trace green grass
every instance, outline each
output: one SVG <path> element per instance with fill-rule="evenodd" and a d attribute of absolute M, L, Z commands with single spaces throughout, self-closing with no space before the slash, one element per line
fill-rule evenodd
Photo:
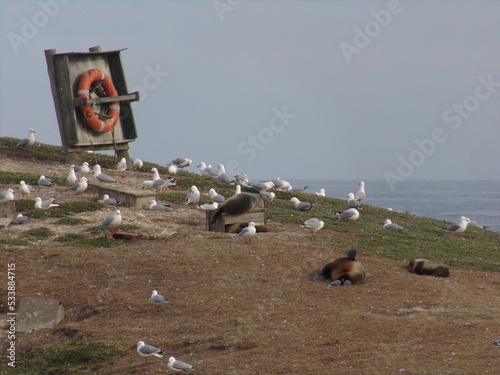
<path fill-rule="evenodd" d="M 61 242 L 73 246 L 89 248 L 106 248 L 115 247 L 121 245 L 122 241 L 115 240 L 111 240 L 104 237 L 99 237 L 95 238 L 79 233 L 69 233 L 55 239 L 55 241 Z"/>
<path fill-rule="evenodd" d="M 34 348 L 23 353 L 19 354 L 15 370 L 10 368 L 8 373 L 28 375 L 42 374 L 61 375 L 87 375 L 99 373 L 102 368 L 113 363 L 113 361 L 126 355 L 126 352 L 100 342 L 66 342 L 66 343 Z"/>
<path fill-rule="evenodd" d="M 72 226 L 86 224 L 91 222 L 90 220 L 79 218 L 68 217 L 64 217 L 56 221 L 55 224 L 62 225 L 67 225 Z"/>
<path fill-rule="evenodd" d="M 347 209 L 345 200 L 323 197 L 302 193 L 277 192 L 277 198 L 266 212 L 269 220 L 298 224 L 312 217 L 317 217 L 325 222 L 325 228 L 346 234 L 342 239 L 333 238 L 325 235 L 311 236 L 315 242 L 331 247 L 342 249 L 357 248 L 361 254 L 369 254 L 397 260 L 406 260 L 416 257 L 424 257 L 444 262 L 451 266 L 474 270 L 491 271 L 500 272 L 500 233 L 469 227 L 463 235 L 452 235 L 442 229 L 450 223 L 442 221 L 414 216 L 365 205 L 358 220 L 352 224 L 333 221 L 334 212 Z M 196 185 L 202 194 L 200 204 L 209 203 L 208 190 L 213 187 L 218 193 L 228 197 L 234 194 L 234 186 L 226 186 L 215 180 L 205 180 L 196 173 L 180 171 L 177 177 L 177 185 L 169 188 L 159 195 L 159 200 L 182 205 L 191 186 Z M 69 218 L 76 213 L 103 209 L 100 203 L 82 202 L 67 203 L 49 210 L 33 210 L 34 200 L 16 200 L 17 211 L 27 213 L 30 217 L 41 219 L 51 217 L 68 218 L 67 225 L 73 221 Z M 19 150 L 14 147 L 20 140 L 12 138 L 0 138 L 0 154 L 11 155 L 21 158 L 39 158 L 64 163 L 64 157 L 61 147 L 36 143 L 31 153 Z M 36 183 L 39 175 L 0 172 L 0 183 L 17 184 L 23 179 L 29 183 Z M 81 153 L 81 161 L 97 162 L 104 167 L 112 168 L 117 159 L 110 155 Z M 294 195 L 302 201 L 316 202 L 311 211 L 305 212 L 294 211 L 292 203 L 288 201 Z M 382 229 L 382 223 L 387 218 L 410 229 L 401 233 L 394 233 Z M 148 172 L 155 166 L 163 177 L 167 174 L 167 167 L 145 161 L 142 171 Z M 107 232 L 109 228 L 91 227 L 88 232 L 97 234 Z M 126 227 L 122 225 L 117 228 L 124 231 L 137 231 L 142 229 L 137 227 Z M 187 238 L 185 234 L 175 234 L 164 239 Z M 250 188 L 243 188 L 244 192 L 256 192 Z"/>
<path fill-rule="evenodd" d="M 34 241 L 47 239 L 51 237 L 55 234 L 51 229 L 45 227 L 41 227 L 39 228 L 35 228 L 24 231 L 26 232 L 21 233 L 20 237 L 25 238 L 31 241 Z"/>

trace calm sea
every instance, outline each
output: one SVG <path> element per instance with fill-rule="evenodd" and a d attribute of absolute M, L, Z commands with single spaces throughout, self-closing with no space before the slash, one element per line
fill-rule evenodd
<path fill-rule="evenodd" d="M 500 232 L 500 181 L 407 181 L 397 184 L 393 193 L 385 180 L 365 180 L 366 198 L 363 203 L 383 208 L 391 208 L 395 210 L 407 211 L 414 215 L 454 222 L 458 221 L 460 216 L 465 216 L 494 231 Z M 294 188 L 309 185 L 305 193 L 314 193 L 325 187 L 327 196 L 343 199 L 351 192 L 355 193 L 358 188 L 358 180 L 288 180 Z"/>

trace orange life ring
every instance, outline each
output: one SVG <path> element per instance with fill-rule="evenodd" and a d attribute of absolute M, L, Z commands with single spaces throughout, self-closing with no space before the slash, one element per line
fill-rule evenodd
<path fill-rule="evenodd" d="M 95 131 L 102 133 L 108 132 L 114 127 L 118 120 L 120 112 L 120 108 L 119 101 L 109 102 L 107 115 L 112 117 L 104 121 L 99 119 L 93 110 L 92 105 L 89 104 L 79 107 L 89 127 Z M 98 69 L 90 69 L 83 74 L 79 82 L 77 94 L 78 97 L 90 98 L 90 88 L 93 82 L 100 80 L 104 80 L 101 85 L 108 97 L 114 97 L 118 96 L 118 93 L 109 77 Z"/>

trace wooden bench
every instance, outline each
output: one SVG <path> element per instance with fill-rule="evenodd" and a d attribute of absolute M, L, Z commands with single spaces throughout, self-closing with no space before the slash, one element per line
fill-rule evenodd
<path fill-rule="evenodd" d="M 230 228 L 236 224 L 247 224 L 252 221 L 258 226 L 265 226 L 267 222 L 266 214 L 264 207 L 259 209 L 255 209 L 240 215 L 227 215 L 223 213 L 219 216 L 216 222 L 212 224 L 212 220 L 214 216 L 216 211 L 206 211 L 206 230 L 210 231 L 219 232 L 227 232 Z"/>
<path fill-rule="evenodd" d="M 98 198 L 102 199 L 103 195 L 106 194 L 115 199 L 121 202 L 124 206 L 128 207 L 145 209 L 149 208 L 149 202 L 152 200 L 156 200 L 156 194 L 148 190 L 134 189 L 126 186 L 122 186 L 118 183 L 108 183 L 110 184 L 93 182 L 89 184 L 89 190 L 97 190 Z"/>

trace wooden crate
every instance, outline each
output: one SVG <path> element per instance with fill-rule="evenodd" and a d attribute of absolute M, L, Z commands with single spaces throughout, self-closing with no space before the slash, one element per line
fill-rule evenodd
<path fill-rule="evenodd" d="M 227 232 L 227 229 L 235 224 L 247 224 L 252 221 L 258 226 L 265 226 L 267 222 L 266 213 L 264 207 L 259 209 L 255 209 L 243 214 L 239 215 L 227 215 L 224 213 L 221 214 L 216 222 L 212 224 L 212 220 L 214 216 L 216 211 L 206 211 L 206 230 L 210 231 L 219 232 Z"/>

